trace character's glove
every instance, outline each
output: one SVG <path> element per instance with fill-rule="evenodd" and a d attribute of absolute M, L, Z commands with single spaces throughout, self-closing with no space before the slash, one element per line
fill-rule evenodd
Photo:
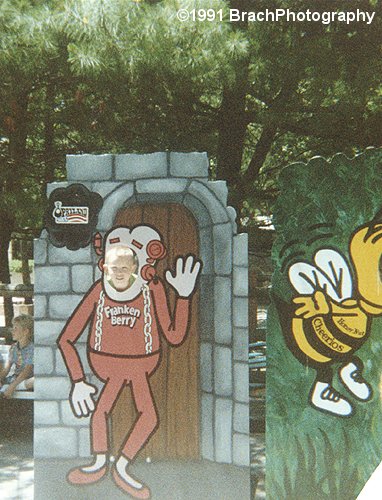
<path fill-rule="evenodd" d="M 196 281 L 201 268 L 201 262 L 192 256 L 188 256 L 185 260 L 181 257 L 178 258 L 176 262 L 176 270 L 174 275 L 169 271 L 166 272 L 165 276 L 168 283 L 176 290 L 180 297 L 187 298 L 193 293 Z"/>
<path fill-rule="evenodd" d="M 317 291 L 311 296 L 302 296 L 294 298 L 293 302 L 300 307 L 298 307 L 295 312 L 296 316 L 301 317 L 305 319 L 311 318 L 318 315 L 325 315 L 330 313 L 330 307 L 328 302 L 323 292 Z"/>
<path fill-rule="evenodd" d="M 90 413 L 94 411 L 95 405 L 91 396 L 97 392 L 97 388 L 93 385 L 87 383 L 83 381 L 81 381 L 73 384 L 70 397 L 70 402 L 72 409 L 73 413 L 78 417 L 86 417 L 90 415 Z"/>

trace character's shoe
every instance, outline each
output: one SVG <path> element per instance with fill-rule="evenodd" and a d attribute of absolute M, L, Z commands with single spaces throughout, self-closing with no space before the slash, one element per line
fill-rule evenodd
<path fill-rule="evenodd" d="M 69 471 L 67 475 L 67 479 L 71 484 L 78 485 L 92 484 L 102 479 L 106 475 L 108 468 L 106 464 L 96 471 L 88 472 L 84 471 L 80 466 Z"/>
<path fill-rule="evenodd" d="M 351 362 L 339 369 L 339 375 L 340 379 L 347 389 L 359 400 L 365 402 L 370 400 L 373 396 L 373 392 L 371 387 L 362 376 L 362 372 L 360 368 L 353 362 Z"/>
<path fill-rule="evenodd" d="M 133 498 L 145 500 L 150 498 L 151 494 L 150 490 L 147 486 L 143 485 L 140 489 L 135 487 L 129 483 L 120 475 L 115 467 L 113 467 L 112 474 L 114 480 L 117 486 L 123 491 L 127 493 L 133 497 Z"/>
<path fill-rule="evenodd" d="M 353 412 L 352 406 L 348 400 L 342 396 L 329 384 L 325 382 L 321 382 L 317 381 L 312 389 L 310 397 L 311 404 L 316 408 L 322 411 L 336 415 L 346 417 L 351 416 Z"/>

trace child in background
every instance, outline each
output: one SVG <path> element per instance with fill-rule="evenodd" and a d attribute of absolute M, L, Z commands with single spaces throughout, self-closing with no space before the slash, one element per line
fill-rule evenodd
<path fill-rule="evenodd" d="M 33 329 L 34 321 L 32 316 L 26 315 L 21 315 L 13 319 L 13 325 L 12 334 L 13 340 L 17 342 L 11 347 L 8 359 L 4 367 L 0 372 L 0 392 L 3 397 L 7 398 L 11 398 L 16 389 L 21 390 L 32 390 L 34 381 L 33 374 L 33 354 L 34 350 L 33 341 Z"/>

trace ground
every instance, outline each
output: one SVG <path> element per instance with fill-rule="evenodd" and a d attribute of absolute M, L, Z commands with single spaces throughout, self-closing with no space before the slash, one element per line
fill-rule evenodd
<path fill-rule="evenodd" d="M 206 461 L 198 462 L 187 462 L 159 461 L 148 464 L 144 462 L 137 463 L 132 466 L 132 472 L 137 478 L 144 479 L 147 485 L 151 487 L 153 500 L 234 500 L 249 499 L 248 469 L 230 465 L 218 464 Z M 114 500 L 130 498 L 117 488 L 110 476 L 101 481 L 97 484 L 88 486 L 72 486 L 65 481 L 65 476 L 68 470 L 72 467 L 86 462 L 79 460 L 35 460 L 35 500 L 44 500 L 48 499 L 61 500 L 103 500 L 109 497 Z"/>
<path fill-rule="evenodd" d="M 0 498 L 4 500 L 33 500 L 33 482 L 34 478 L 33 467 L 33 450 L 31 438 L 19 437 L 7 438 L 9 439 L 2 438 L 0 442 Z"/>
<path fill-rule="evenodd" d="M 138 477 L 144 477 L 155 493 L 154 499 L 179 500 L 215 500 L 242 500 L 246 499 L 261 500 L 265 498 L 264 480 L 265 476 L 265 443 L 264 434 L 257 434 L 251 438 L 251 456 L 252 496 L 245 492 L 248 470 L 236 467 L 218 465 L 208 462 L 197 464 L 177 464 L 160 462 L 149 464 L 142 463 L 134 465 L 134 471 Z M 113 500 L 128 497 L 117 489 L 109 477 L 96 486 L 78 488 L 66 484 L 64 479 L 67 470 L 81 462 L 64 460 L 54 463 L 50 460 L 37 460 L 34 465 L 32 443 L 31 435 L 22 437 L 2 438 L 0 446 L 0 498 L 4 500 L 33 500 L 34 466 L 37 482 L 35 500 L 88 500 L 104 499 L 108 496 Z M 232 480 L 228 484 L 229 476 Z"/>

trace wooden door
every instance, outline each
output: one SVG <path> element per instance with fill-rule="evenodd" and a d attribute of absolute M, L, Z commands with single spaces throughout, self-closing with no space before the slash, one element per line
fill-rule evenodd
<path fill-rule="evenodd" d="M 198 314 L 199 292 L 196 292 L 192 300 L 192 318 L 188 337 L 180 347 L 170 347 L 164 338 L 161 339 L 162 347 L 162 363 L 151 379 L 151 385 L 159 416 L 159 427 L 146 446 L 140 453 L 139 458 L 174 459 L 196 459 L 200 458 L 199 445 L 199 394 L 199 345 Z M 158 274 L 163 278 L 166 270 L 174 268 L 175 258 L 180 255 L 199 254 L 197 228 L 195 220 L 188 210 L 178 204 L 152 205 L 136 205 L 119 211 L 115 221 L 115 225 L 133 226 L 142 223 L 150 224 L 159 230 L 167 249 L 167 257 L 157 265 Z M 136 416 L 129 386 L 122 393 L 113 411 L 111 425 L 113 454 L 117 453 L 136 418 Z M 172 312 L 175 304 L 175 293 L 169 285 L 164 283 L 169 292 L 169 300 Z"/>

